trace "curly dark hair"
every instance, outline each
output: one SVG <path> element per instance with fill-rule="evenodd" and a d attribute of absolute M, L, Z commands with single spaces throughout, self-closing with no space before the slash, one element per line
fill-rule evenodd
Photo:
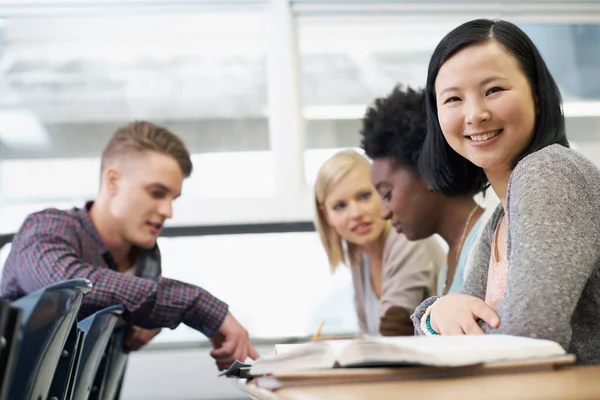
<path fill-rule="evenodd" d="M 376 99 L 373 105 L 368 108 L 362 121 L 362 128 L 360 132 L 362 136 L 361 145 L 367 156 L 372 159 L 390 157 L 397 163 L 408 167 L 418 174 L 418 162 L 426 133 L 425 94 L 423 90 L 415 90 L 407 86 L 405 91 L 401 85 L 397 85 L 387 97 Z"/>

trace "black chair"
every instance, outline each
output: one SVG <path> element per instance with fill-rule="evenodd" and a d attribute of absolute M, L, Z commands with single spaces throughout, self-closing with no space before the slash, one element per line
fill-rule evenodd
<path fill-rule="evenodd" d="M 79 363 L 83 345 L 84 333 L 78 329 L 77 325 L 73 324 L 68 335 L 60 358 L 54 374 L 48 396 L 50 399 L 71 400 L 74 392 L 75 378 Z"/>
<path fill-rule="evenodd" d="M 77 360 L 73 355 L 77 351 L 71 351 L 63 357 L 68 339 L 75 344 L 71 346 L 75 349 L 80 338 L 75 327 L 76 318 L 84 296 L 93 288 L 90 281 L 86 279 L 73 279 L 48 286 L 13 302 L 12 306 L 21 310 L 22 316 L 19 332 L 22 340 L 15 367 L 8 391 L 8 399 L 31 400 L 47 399 L 53 379 L 61 358 L 69 360 L 71 367 Z M 64 386 L 72 386 L 70 382 L 65 382 Z"/>
<path fill-rule="evenodd" d="M 123 380 L 125 373 L 128 358 L 128 354 L 123 350 L 125 335 L 128 331 L 128 327 L 122 319 L 120 319 L 111 337 L 101 364 L 96 375 L 94 385 L 98 390 L 92 391 L 89 400 L 119 400 Z"/>
<path fill-rule="evenodd" d="M 115 305 L 99 311 L 83 320 L 78 323 L 78 329 L 84 333 L 84 337 L 81 355 L 76 373 L 73 400 L 88 400 L 92 392 L 99 391 L 101 388 L 95 386 L 94 382 L 101 363 L 106 356 L 108 345 L 113 333 L 114 328 L 124 310 L 123 305 Z"/>
<path fill-rule="evenodd" d="M 0 390 L 0 400 L 8 400 L 8 388 L 11 381 L 16 362 L 16 355 L 19 349 L 20 343 L 18 332 L 21 319 L 21 309 L 13 308 L 9 300 L 0 299 Z"/>

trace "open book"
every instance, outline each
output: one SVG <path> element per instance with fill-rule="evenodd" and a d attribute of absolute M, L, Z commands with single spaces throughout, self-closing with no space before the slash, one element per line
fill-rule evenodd
<path fill-rule="evenodd" d="M 464 335 L 460 336 L 373 337 L 347 340 L 319 341 L 292 345 L 276 345 L 274 354 L 264 356 L 254 362 L 249 371 L 250 375 L 256 376 L 313 369 L 344 367 L 401 366 L 419 366 L 454 367 L 508 361 L 525 361 L 566 355 L 565 350 L 557 343 L 551 341 L 521 337 L 502 335 Z"/>

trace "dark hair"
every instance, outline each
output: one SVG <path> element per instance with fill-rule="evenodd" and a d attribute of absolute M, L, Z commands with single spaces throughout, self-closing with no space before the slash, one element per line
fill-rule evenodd
<path fill-rule="evenodd" d="M 466 47 L 494 40 L 514 56 L 532 88 L 535 97 L 537 114 L 532 142 L 515 161 L 515 165 L 524 157 L 552 144 L 569 145 L 566 137 L 561 95 L 557 86 L 541 55 L 529 37 L 517 26 L 506 21 L 478 19 L 464 23 L 447 34 L 436 47 L 429 62 L 426 91 L 427 134 L 419 164 L 421 173 L 436 190 L 446 195 L 468 192 L 476 193 L 486 189 L 490 185 L 483 170 L 458 154 L 447 144 L 438 121 L 435 88 L 435 83 L 439 70 L 448 59 Z"/>
<path fill-rule="evenodd" d="M 415 91 L 409 87 L 404 91 L 399 84 L 387 97 L 376 99 L 373 105 L 367 109 L 362 122 L 362 128 L 360 132 L 362 136 L 361 145 L 368 157 L 372 159 L 390 157 L 397 163 L 408 167 L 418 174 L 418 161 L 426 132 L 425 107 L 425 95 L 423 90 Z"/>
<path fill-rule="evenodd" d="M 177 162 L 183 174 L 186 178 L 190 176 L 192 172 L 193 166 L 189 152 L 181 139 L 165 128 L 146 121 L 135 121 L 117 129 L 107 144 L 102 154 L 101 168 L 102 172 L 111 162 L 120 157 L 127 157 L 133 152 L 153 151 L 170 156 Z"/>

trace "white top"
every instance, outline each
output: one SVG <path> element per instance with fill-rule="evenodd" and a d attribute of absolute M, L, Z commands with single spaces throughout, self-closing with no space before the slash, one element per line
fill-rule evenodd
<path fill-rule="evenodd" d="M 367 321 L 368 334 L 373 335 L 379 335 L 379 327 L 381 315 L 381 302 L 377 297 L 373 289 L 370 276 L 370 265 L 367 257 L 363 255 L 363 261 L 361 267 L 363 276 L 365 299 L 366 323 Z"/>

